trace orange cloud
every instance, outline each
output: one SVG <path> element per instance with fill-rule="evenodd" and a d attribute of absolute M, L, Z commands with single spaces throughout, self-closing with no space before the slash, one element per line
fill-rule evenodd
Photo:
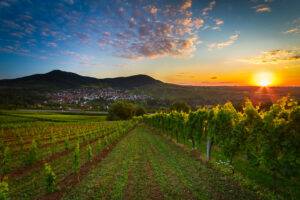
<path fill-rule="evenodd" d="M 296 61 L 300 60 L 300 54 L 299 49 L 293 50 L 285 50 L 280 49 L 276 50 L 268 51 L 261 52 L 262 55 L 255 57 L 250 58 L 246 58 L 239 61 L 246 62 L 253 64 L 277 64 L 283 62 Z"/>

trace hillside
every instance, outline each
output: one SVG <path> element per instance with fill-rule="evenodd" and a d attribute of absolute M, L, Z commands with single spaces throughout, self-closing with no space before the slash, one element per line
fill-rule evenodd
<path fill-rule="evenodd" d="M 89 77 L 79 75 L 74 73 L 58 70 L 54 70 L 44 74 L 37 74 L 29 76 L 14 79 L 10 79 L 0 80 L 0 88 L 20 89 L 45 90 L 54 90 L 75 88 L 84 87 L 107 87 L 122 88 L 127 89 L 160 83 L 160 81 L 154 79 L 146 75 L 137 75 L 126 77 L 100 79 Z"/>
<path fill-rule="evenodd" d="M 106 88 L 108 87 L 129 90 L 131 94 L 146 94 L 154 99 L 147 101 L 147 106 L 158 108 L 167 107 L 174 101 L 180 99 L 186 101 L 192 106 L 203 105 L 211 105 L 222 104 L 228 101 L 235 103 L 239 103 L 244 102 L 245 98 L 249 98 L 254 102 L 273 102 L 278 99 L 289 94 L 294 98 L 300 100 L 300 87 L 273 87 L 263 88 L 255 86 L 187 86 L 165 83 L 146 75 L 137 75 L 125 77 L 109 78 L 100 79 L 78 75 L 78 74 L 56 70 L 43 74 L 37 74 L 21 78 L 13 79 L 0 80 L 0 105 L 5 105 L 10 104 L 14 105 L 33 104 L 45 100 L 41 94 L 45 94 L 47 92 L 51 92 L 68 89 L 85 88 Z"/>

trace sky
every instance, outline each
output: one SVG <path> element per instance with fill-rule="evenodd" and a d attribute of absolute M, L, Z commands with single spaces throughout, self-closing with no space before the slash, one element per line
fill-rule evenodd
<path fill-rule="evenodd" d="M 73 72 L 83 75 L 100 78 L 127 76 L 138 74 L 145 74 L 165 82 L 186 85 L 260 85 L 264 83 L 276 86 L 300 86 L 300 0 L 141 0 L 50 0 L 0 0 L 0 79 L 16 78 L 38 73 L 45 73 L 55 69 Z"/>

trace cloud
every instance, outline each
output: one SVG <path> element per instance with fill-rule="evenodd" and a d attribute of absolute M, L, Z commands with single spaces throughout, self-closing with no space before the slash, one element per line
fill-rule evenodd
<path fill-rule="evenodd" d="M 74 35 L 78 37 L 81 41 L 82 42 L 84 43 L 88 41 L 89 39 L 90 41 L 90 37 L 91 38 L 89 34 L 78 32 L 74 32 Z"/>
<path fill-rule="evenodd" d="M 187 79 L 185 78 L 191 79 L 200 78 L 197 76 L 193 74 L 195 73 L 191 72 L 181 72 L 174 75 L 179 78 L 184 78 Z"/>
<path fill-rule="evenodd" d="M 157 12 L 157 8 L 156 7 L 152 5 L 150 5 L 142 7 L 144 8 L 144 10 L 148 11 L 150 14 L 155 15 Z"/>
<path fill-rule="evenodd" d="M 128 22 L 130 27 L 134 27 L 136 24 L 136 22 L 134 18 L 132 16 L 129 20 L 129 22 Z"/>
<path fill-rule="evenodd" d="M 58 45 L 56 43 L 52 42 L 42 42 L 48 47 L 57 47 Z"/>
<path fill-rule="evenodd" d="M 127 68 L 129 65 L 125 63 L 121 64 L 115 64 L 116 67 L 125 68 Z"/>
<path fill-rule="evenodd" d="M 39 52 L 40 48 L 48 47 L 86 48 L 101 47 L 97 49 L 108 51 L 113 56 L 132 59 L 153 58 L 166 56 L 175 57 L 191 57 L 196 49 L 197 45 L 203 42 L 199 39 L 195 37 L 211 23 L 216 24 L 212 29 L 219 29 L 219 25 L 223 24 L 223 20 L 210 17 L 208 15 L 215 5 L 217 1 L 211 0 L 207 8 L 196 9 L 192 8 L 192 0 L 166 1 L 154 1 L 150 2 L 140 1 L 136 2 L 119 0 L 106 0 L 100 5 L 94 1 L 89 1 L 81 5 L 80 1 L 68 0 L 64 0 L 59 2 L 53 1 L 46 4 L 42 4 L 33 10 L 24 8 L 32 8 L 32 2 L 25 0 L 18 12 L 13 17 L 5 16 L 0 21 L 0 26 L 1 37 L 7 40 L 18 41 L 24 45 L 30 39 L 34 38 L 37 42 L 29 44 L 37 46 L 31 50 Z M 11 2 L 17 2 L 17 0 L 6 0 L 11 6 L 4 9 L 9 9 L 8 13 L 14 13 L 13 9 L 18 7 Z M 39 17 L 46 12 L 50 12 L 44 18 Z M 70 53 L 66 55 L 81 57 L 79 55 Z M 46 41 L 43 46 L 38 45 Z M 1 47 L 5 42 L 1 42 Z M 77 40 L 80 42 L 79 47 Z M 202 18 L 201 14 L 205 14 Z"/>
<path fill-rule="evenodd" d="M 299 61 L 300 59 L 300 53 L 299 49 L 296 48 L 295 50 L 286 50 L 282 49 L 267 51 L 263 51 L 260 56 L 250 58 L 246 58 L 239 61 L 250 63 L 253 64 L 277 64 L 282 62 Z"/>
<path fill-rule="evenodd" d="M 195 42 L 197 38 L 196 37 L 192 37 L 184 39 L 176 39 L 161 37 L 154 37 L 144 42 L 138 43 L 133 44 L 130 48 L 129 46 L 129 51 L 119 56 L 120 57 L 131 59 L 140 59 L 144 57 L 151 58 L 161 57 L 169 55 L 169 56 L 176 57 L 191 57 L 192 55 L 191 53 L 196 50 L 194 43 Z"/>
<path fill-rule="evenodd" d="M 258 5 L 251 7 L 256 10 L 257 13 L 266 12 L 271 12 L 271 8 L 269 6 L 262 4 Z"/>
<path fill-rule="evenodd" d="M 229 37 L 229 40 L 225 42 L 217 43 L 211 43 L 207 45 L 209 51 L 210 51 L 214 48 L 221 49 L 227 46 L 228 46 L 232 45 L 235 41 L 236 40 L 238 39 L 239 35 L 238 33 L 235 34 Z"/>
<path fill-rule="evenodd" d="M 208 7 L 204 8 L 202 11 L 202 15 L 208 15 L 207 11 L 208 11 L 212 10 L 214 6 L 216 3 L 216 1 L 214 0 L 210 2 Z"/>
<path fill-rule="evenodd" d="M 24 37 L 26 35 L 24 33 L 18 32 L 12 32 L 14 33 L 10 33 L 10 35 L 20 38 L 20 39 Z"/>
<path fill-rule="evenodd" d="M 296 28 L 292 28 L 281 33 L 285 34 L 292 33 L 298 33 L 296 34 L 300 33 L 299 30 L 300 30 L 299 27 L 294 27 Z"/>
<path fill-rule="evenodd" d="M 84 55 L 81 55 L 75 52 L 71 51 L 60 51 L 61 54 L 68 55 L 81 60 L 88 60 L 93 57 L 90 56 Z"/>
<path fill-rule="evenodd" d="M 224 21 L 219 19 L 215 19 L 216 25 L 220 25 L 224 23 Z"/>
<path fill-rule="evenodd" d="M 217 77 L 215 76 L 211 77 L 209 78 L 211 79 L 217 79 Z"/>
<path fill-rule="evenodd" d="M 6 23 L 6 26 L 12 29 L 20 30 L 24 30 L 23 29 L 20 25 L 15 23 L 15 22 L 8 20 L 2 20 L 5 25 Z"/>
<path fill-rule="evenodd" d="M 66 2 L 72 5 L 73 3 L 74 5 L 74 0 L 65 0 Z"/>
<path fill-rule="evenodd" d="M 185 10 L 191 7 L 192 5 L 192 0 L 185 0 L 183 4 L 180 8 L 180 10 Z"/>
<path fill-rule="evenodd" d="M 82 62 L 79 64 L 83 65 L 88 66 L 103 67 L 105 65 L 100 64 L 96 64 L 88 62 Z"/>
<path fill-rule="evenodd" d="M 47 59 L 49 58 L 45 56 L 41 56 L 27 53 L 30 51 L 26 49 L 15 48 L 11 46 L 9 46 L 6 48 L 0 47 L 0 52 L 3 52 L 17 55 L 22 56 L 31 57 L 43 60 Z"/>
<path fill-rule="evenodd" d="M 10 4 L 6 3 L 8 2 L 1 1 L 0 3 L 0 7 L 10 7 Z"/>

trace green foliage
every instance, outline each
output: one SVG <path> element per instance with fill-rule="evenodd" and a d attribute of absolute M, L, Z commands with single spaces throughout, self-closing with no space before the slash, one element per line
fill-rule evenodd
<path fill-rule="evenodd" d="M 146 114 L 147 114 L 147 110 L 143 107 L 138 107 L 136 110 L 136 116 L 142 116 Z"/>
<path fill-rule="evenodd" d="M 67 136 L 65 140 L 65 150 L 70 150 L 69 140 L 69 136 Z"/>
<path fill-rule="evenodd" d="M 191 107 L 184 101 L 178 100 L 171 104 L 170 109 L 170 110 L 174 111 L 175 109 L 178 113 L 179 112 L 183 111 L 181 112 L 189 113 L 191 111 Z"/>
<path fill-rule="evenodd" d="M 21 150 L 25 149 L 24 148 L 24 141 L 22 137 L 20 137 L 19 140 L 19 142 Z"/>
<path fill-rule="evenodd" d="M 25 164 L 29 165 L 33 165 L 38 159 L 38 152 L 37 145 L 35 141 L 36 140 L 32 140 L 32 143 L 30 149 L 25 158 Z"/>
<path fill-rule="evenodd" d="M 115 103 L 114 103 L 109 110 L 108 118 L 106 119 L 111 120 L 127 120 L 132 118 L 135 114 L 136 110 L 135 106 L 131 103 L 128 103 L 123 101 L 119 101 Z"/>
<path fill-rule="evenodd" d="M 79 174 L 80 163 L 79 156 L 79 152 L 80 148 L 79 143 L 77 143 L 74 151 L 74 155 L 73 166 L 73 170 L 75 174 Z"/>
<path fill-rule="evenodd" d="M 38 134 L 37 139 L 37 146 L 40 147 L 41 147 L 42 143 L 41 142 L 40 134 Z"/>
<path fill-rule="evenodd" d="M 9 190 L 8 183 L 3 181 L 1 182 L 0 183 L 0 200 L 7 200 L 8 198 L 8 194 Z"/>
<path fill-rule="evenodd" d="M 57 146 L 56 142 L 57 142 L 55 137 L 53 137 L 53 139 L 51 141 L 51 151 L 53 156 L 56 152 L 56 146 Z"/>
<path fill-rule="evenodd" d="M 87 151 L 88 159 L 89 163 L 93 163 L 92 162 L 93 153 L 92 155 L 92 149 L 90 145 L 88 145 L 88 153 Z"/>
<path fill-rule="evenodd" d="M 97 145 L 97 150 L 98 154 L 100 154 L 102 150 L 102 142 L 99 138 L 98 140 Z"/>
<path fill-rule="evenodd" d="M 1 170 L 2 174 L 7 174 L 10 170 L 9 163 L 10 155 L 10 151 L 9 147 L 6 147 L 1 158 Z"/>
<path fill-rule="evenodd" d="M 55 174 L 52 170 L 51 166 L 46 163 L 45 163 L 46 179 L 45 178 L 46 182 L 46 193 L 48 194 L 54 192 L 55 188 L 56 175 Z"/>
<path fill-rule="evenodd" d="M 177 112 L 165 113 L 159 113 L 149 116 L 143 116 L 143 121 L 149 125 L 162 131 L 173 138 L 174 134 L 183 138 L 185 143 L 188 138 L 194 147 L 196 141 L 201 142 L 201 138 L 205 135 L 210 142 L 210 145 L 217 144 L 223 154 L 229 161 L 233 173 L 234 173 L 233 158 L 238 155 L 247 155 L 247 158 L 252 165 L 256 166 L 260 165 L 271 172 L 274 182 L 274 192 L 276 192 L 277 173 L 287 178 L 292 176 L 297 177 L 299 176 L 300 161 L 299 157 L 300 141 L 300 107 L 295 100 L 288 97 L 284 97 L 270 107 L 270 110 L 266 112 L 258 107 L 254 107 L 249 99 L 244 103 L 243 112 L 238 112 L 230 102 L 227 103 L 222 106 L 217 106 L 209 110 L 204 108 L 190 113 L 185 117 L 181 114 Z M 177 110 L 175 106 L 173 110 Z"/>

